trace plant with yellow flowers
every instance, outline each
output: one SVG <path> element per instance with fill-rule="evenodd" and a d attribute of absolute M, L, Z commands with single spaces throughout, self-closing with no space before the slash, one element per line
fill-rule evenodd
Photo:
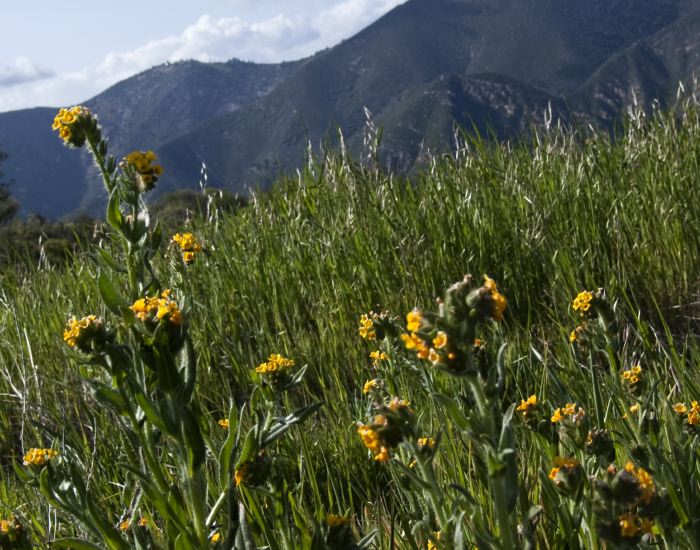
<path fill-rule="evenodd" d="M 111 316 L 105 319 L 94 314 L 70 318 L 62 335 L 97 403 L 112 414 L 123 435 L 128 463 L 118 465 L 131 490 L 124 492 L 124 512 L 116 522 L 108 518 L 90 486 L 88 472 L 78 450 L 65 443 L 60 448 L 29 448 L 16 472 L 26 482 L 37 487 L 52 506 L 75 518 L 83 537 L 51 541 L 54 547 L 95 548 L 94 542 L 107 549 L 152 548 L 206 548 L 215 543 L 228 548 L 253 548 L 249 515 L 272 549 L 280 546 L 250 489 L 265 483 L 272 461 L 271 444 L 322 406 L 318 403 L 282 415 L 280 393 L 301 383 L 306 367 L 291 375 L 293 361 L 274 354 L 258 370 L 262 385 L 253 392 L 249 406 L 257 420 L 247 433 L 232 428 L 240 416 L 232 404 L 228 416 L 218 423 L 228 431 L 221 447 L 209 439 L 206 419 L 196 398 L 197 380 L 197 356 L 189 333 L 190 307 L 181 272 L 157 272 L 152 263 L 162 241 L 159 226 L 152 223 L 144 197 L 164 173 L 153 151 L 132 151 L 118 163 L 109 153 L 96 116 L 83 106 L 59 111 L 52 125 L 66 145 L 77 148 L 86 145 L 100 171 L 109 199 L 105 216 L 122 251 L 115 257 L 105 248 L 98 249 L 98 290 Z M 187 233 L 173 237 L 185 264 L 190 264 L 203 247 L 192 233 Z M 13 525 L 4 536 L 19 532 Z"/>
<path fill-rule="evenodd" d="M 515 404 L 503 412 L 499 401 L 506 377 L 502 346 L 496 366 L 476 360 L 484 346 L 475 346 L 478 328 L 487 321 L 498 322 L 503 319 L 507 301 L 492 278 L 485 275 L 481 286 L 475 287 L 472 276 L 467 277 L 448 288 L 437 312 L 427 312 L 416 308 L 406 315 L 405 330 L 398 337 L 408 355 L 407 359 L 433 371 L 450 374 L 465 382 L 471 391 L 471 406 L 465 410 L 453 396 L 433 393 L 434 400 L 445 407 L 445 412 L 474 445 L 474 450 L 488 468 L 489 487 L 494 500 L 495 528 L 489 529 L 490 517 L 484 510 L 475 508 L 459 493 L 448 493 L 434 466 L 434 459 L 439 450 L 440 437 L 418 437 L 418 427 L 412 410 L 395 398 L 387 405 L 378 405 L 370 422 L 358 424 L 358 434 L 374 460 L 383 463 L 395 463 L 423 494 L 433 514 L 422 522 L 431 534 L 436 526 L 443 540 L 451 541 L 459 547 L 466 531 L 472 533 L 481 548 L 499 544 L 506 548 L 514 547 L 516 536 L 514 512 L 519 488 L 515 454 L 515 443 L 512 424 Z M 392 454 L 402 446 L 412 458 L 410 469 L 392 458 Z M 537 397 L 531 396 L 519 409 L 523 416 L 534 415 Z M 389 339 L 397 330 L 383 330 Z M 361 321 L 361 332 L 365 327 Z"/>

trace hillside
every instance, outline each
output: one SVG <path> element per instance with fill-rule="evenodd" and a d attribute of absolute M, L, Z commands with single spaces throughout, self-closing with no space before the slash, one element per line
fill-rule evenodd
<path fill-rule="evenodd" d="M 412 180 L 336 153 L 310 160 L 296 178 L 279 181 L 245 205 L 175 228 L 197 244 L 188 262 L 169 232 L 162 243 L 156 231 L 134 236 L 132 223 L 111 211 L 115 229 L 59 267 L 46 264 L 2 272 L 0 321 L 0 454 L 3 466 L 2 521 L 36 548 L 254 548 L 319 550 L 426 549 L 508 548 L 699 547 L 700 469 L 697 444 L 700 423 L 700 104 L 686 98 L 678 111 L 646 116 L 639 110 L 615 140 L 607 133 L 551 127 L 532 142 L 500 143 L 474 137 L 455 155 L 430 156 Z M 430 110 L 419 89 L 407 91 L 406 103 L 445 121 L 462 106 L 491 95 L 490 81 L 444 78 L 430 86 L 444 107 Z M 117 189 L 124 212 L 133 201 L 133 179 Z"/>
<path fill-rule="evenodd" d="M 341 129 L 353 152 L 359 151 L 367 106 L 387 138 L 381 159 L 388 165 L 411 171 L 425 150 L 448 151 L 453 145 L 454 124 L 493 130 L 500 138 L 515 135 L 542 119 L 542 113 L 551 104 L 556 116 L 609 126 L 636 97 L 645 105 L 673 99 L 679 81 L 687 83 L 700 65 L 696 36 L 700 33 L 699 8 L 690 0 L 599 0 L 583 3 L 576 0 L 521 2 L 514 0 L 409 0 L 348 40 L 300 62 L 277 65 L 258 65 L 235 62 L 206 65 L 192 62 L 157 67 L 125 81 L 86 103 L 100 115 L 106 128 L 123 128 L 125 137 L 116 143 L 118 152 L 134 147 L 156 149 L 168 171 L 157 192 L 196 186 L 202 161 L 207 163 L 211 184 L 237 191 L 270 184 L 271 180 L 300 166 L 309 140 L 315 147 Z M 20 145 L 12 129 L 24 125 L 27 136 L 37 135 L 37 143 L 44 142 L 47 131 L 29 111 L 0 114 L 0 144 L 11 155 L 6 172 L 17 181 L 16 192 L 26 210 L 37 210 L 52 217 L 67 214 L 66 201 L 33 199 L 59 189 L 85 211 L 95 212 L 103 198 L 88 169 L 68 160 L 72 171 L 54 170 L 52 181 L 44 174 L 27 172 L 34 158 L 44 158 L 44 153 L 31 151 L 31 137 Z"/>

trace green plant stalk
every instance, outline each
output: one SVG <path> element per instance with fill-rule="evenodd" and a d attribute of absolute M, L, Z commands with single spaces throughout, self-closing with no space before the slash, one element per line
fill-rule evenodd
<path fill-rule="evenodd" d="M 503 548 L 507 549 L 516 547 L 514 542 L 510 515 L 507 510 L 504 484 L 506 479 L 503 475 L 490 480 L 494 498 L 494 509 L 499 529 L 499 534 Z M 494 408 L 490 404 L 483 390 L 483 386 L 478 375 L 472 375 L 467 377 L 468 382 L 477 405 L 480 415 L 486 422 L 489 445 L 494 449 L 494 442 L 498 440 L 499 435 L 496 431 L 497 427 L 494 421 L 494 417 L 491 413 Z"/>
<path fill-rule="evenodd" d="M 432 459 L 426 459 L 421 456 L 415 443 L 412 447 L 412 453 L 418 458 L 417 463 L 423 479 L 428 485 L 427 491 L 431 501 L 433 508 L 436 515 L 441 529 L 446 530 L 448 526 L 448 519 L 447 514 L 444 509 L 445 498 L 443 493 L 439 486 L 432 463 Z"/>

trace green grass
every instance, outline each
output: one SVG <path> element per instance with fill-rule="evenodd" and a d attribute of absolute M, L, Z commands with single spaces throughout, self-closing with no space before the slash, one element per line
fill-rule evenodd
<path fill-rule="evenodd" d="M 466 141 L 455 156 L 435 157 L 413 182 L 332 154 L 311 161 L 298 178 L 282 182 L 234 214 L 194 227 L 209 251 L 190 268 L 188 283 L 193 304 L 190 328 L 199 357 L 198 399 L 213 440 L 224 440 L 215 420 L 224 417 L 232 400 L 240 410 L 253 389 L 252 369 L 274 351 L 309 365 L 305 388 L 287 396 L 290 408 L 321 399 L 326 405 L 300 428 L 276 444 L 276 475 L 285 480 L 285 515 L 296 509 L 308 519 L 329 513 L 351 513 L 358 534 L 377 529 L 376 548 L 413 548 L 410 533 L 419 516 L 395 469 L 371 461 L 356 434 L 355 421 L 367 419 L 371 402 L 360 390 L 372 374 L 369 352 L 376 349 L 358 338 L 358 319 L 362 313 L 387 309 L 400 317 L 413 308 L 434 309 L 434 299 L 466 273 L 491 275 L 509 301 L 504 322 L 484 329 L 488 362 L 494 362 L 499 342 L 506 342 L 505 363 L 508 373 L 502 408 L 536 393 L 546 412 L 573 400 L 602 421 L 616 442 L 618 465 L 636 452 L 645 453 L 658 486 L 676 488 L 678 504 L 692 519 L 700 514 L 699 468 L 693 437 L 681 431 L 668 405 L 700 398 L 698 327 L 700 288 L 700 122 L 696 105 L 688 104 L 676 115 L 632 119 L 615 140 L 600 134 L 561 132 L 540 133 L 534 142 L 497 145 L 476 139 Z M 90 466 L 92 490 L 100 495 L 106 516 L 116 525 L 128 506 L 129 484 L 116 467 L 124 448 L 111 413 L 97 409 L 60 337 L 67 317 L 95 313 L 110 318 L 100 303 L 91 249 L 60 269 L 19 269 L 0 280 L 0 458 L 4 467 L 0 493 L 0 518 L 15 514 L 31 528 L 39 545 L 61 535 L 81 533 L 80 526 L 53 512 L 15 477 L 10 464 L 29 448 L 70 440 Z M 430 394 L 465 395 L 465 383 L 410 360 L 396 347 L 390 362 L 376 373 L 393 393 L 410 400 L 425 434 L 442 436 L 435 464 L 442 483 L 461 483 L 488 510 L 491 501 L 478 455 Z M 598 353 L 588 360 L 571 347 L 567 337 L 576 324 L 570 301 L 582 289 L 604 288 L 618 318 L 621 365 L 642 364 L 646 387 L 638 398 L 643 410 L 655 414 L 662 428 L 650 439 L 648 426 L 621 417 L 634 401 Z M 548 483 L 551 450 L 517 421 L 518 466 L 526 501 L 544 507 L 535 535 L 541 548 L 589 543 L 563 532 L 557 509 L 569 505 Z M 682 547 L 700 544 L 698 526 L 690 522 L 665 541 Z M 599 386 L 601 402 L 594 402 L 592 375 Z M 417 544 L 425 544 L 425 530 L 415 534 Z"/>

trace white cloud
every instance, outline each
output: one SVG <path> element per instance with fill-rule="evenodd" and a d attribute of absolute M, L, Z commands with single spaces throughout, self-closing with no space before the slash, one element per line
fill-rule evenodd
<path fill-rule="evenodd" d="M 132 50 L 109 53 L 98 66 L 69 74 L 55 75 L 37 67 L 27 59 L 21 58 L 8 67 L 0 67 L 0 112 L 35 105 L 58 106 L 85 101 L 115 83 L 158 64 L 185 59 L 204 61 L 223 61 L 235 58 L 258 62 L 277 62 L 302 58 L 351 36 L 385 13 L 406 0 L 335 0 L 335 5 L 329 0 L 302 8 L 297 5 L 295 14 L 287 3 L 279 3 L 280 14 L 253 22 L 236 17 L 215 18 L 205 14 L 181 33 L 154 40 Z M 330 3 L 330 7 L 313 11 L 320 5 L 326 6 Z M 250 0 L 231 0 L 246 3 Z"/>
<path fill-rule="evenodd" d="M 8 64 L 0 65 L 0 86 L 11 86 L 43 79 L 53 76 L 51 72 L 40 67 L 26 57 L 18 57 Z"/>

